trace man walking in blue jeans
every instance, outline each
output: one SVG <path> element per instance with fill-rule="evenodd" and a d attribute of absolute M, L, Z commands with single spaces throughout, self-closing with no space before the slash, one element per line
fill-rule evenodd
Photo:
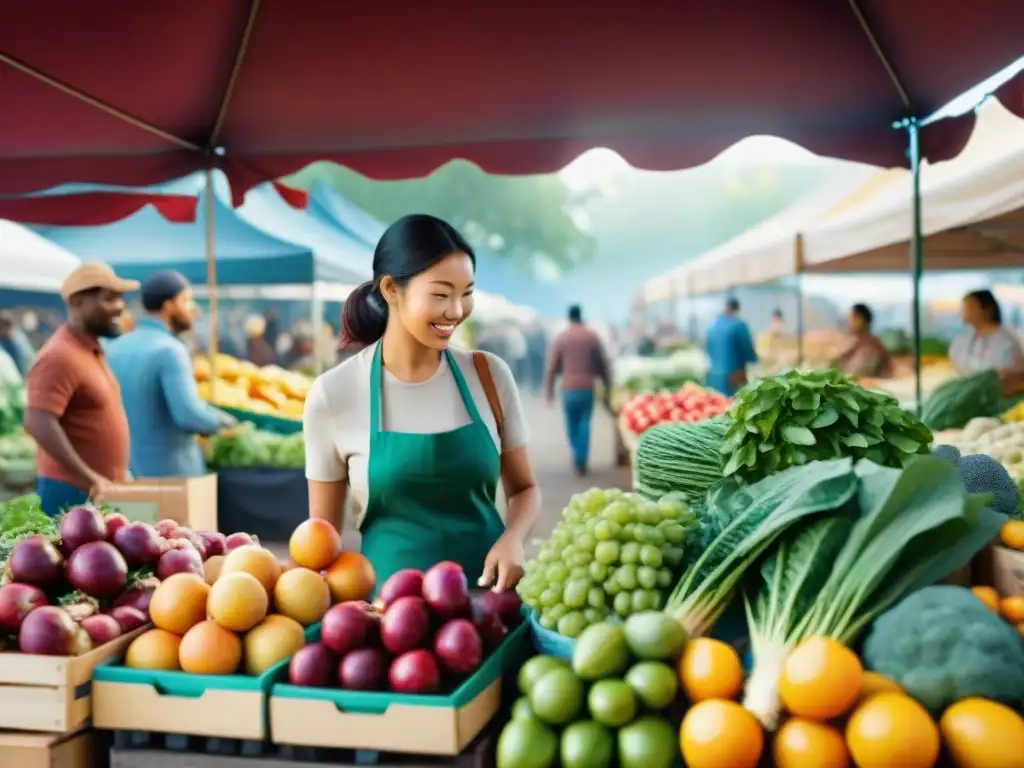
<path fill-rule="evenodd" d="M 590 427 L 595 401 L 595 382 L 603 382 L 605 398 L 609 396 L 611 389 L 610 366 L 604 349 L 596 333 L 583 324 L 581 307 L 571 306 L 568 313 L 569 327 L 556 337 L 551 346 L 546 368 L 545 386 L 548 402 L 554 403 L 556 378 L 560 378 L 566 429 L 576 472 L 582 476 L 587 474 L 590 438 Z"/>

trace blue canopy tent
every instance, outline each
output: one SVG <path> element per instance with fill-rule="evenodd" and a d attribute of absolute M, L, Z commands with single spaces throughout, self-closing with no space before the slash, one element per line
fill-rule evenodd
<path fill-rule="evenodd" d="M 310 301 L 314 321 L 325 318 L 325 301 L 342 301 L 351 286 L 370 277 L 372 252 L 345 232 L 321 223 L 289 205 L 269 183 L 249 191 L 242 206 L 233 210 L 227 181 L 219 173 L 208 180 L 204 174 L 194 174 L 178 183 L 178 189 L 192 190 L 201 198 L 194 223 L 171 223 L 150 206 L 116 223 L 93 227 L 36 227 L 36 231 L 86 260 L 107 261 L 124 277 L 141 280 L 161 269 L 178 269 L 197 287 L 197 296 L 209 295 L 211 316 L 216 314 L 216 298 L 272 301 Z M 216 350 L 216 341 L 211 337 L 210 349 Z"/>
<path fill-rule="evenodd" d="M 476 281 L 481 291 L 505 296 L 510 302 L 532 308 L 541 314 L 551 317 L 560 317 L 566 309 L 567 303 L 564 293 L 558 285 L 532 279 L 514 264 L 485 248 L 477 248 L 478 259 Z M 386 227 L 381 223 L 326 184 L 319 182 L 312 186 L 309 192 L 308 215 L 319 221 L 331 224 L 363 242 L 372 251 Z"/>

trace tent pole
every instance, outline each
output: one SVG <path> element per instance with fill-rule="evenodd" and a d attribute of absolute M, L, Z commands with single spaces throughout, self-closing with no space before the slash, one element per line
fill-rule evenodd
<path fill-rule="evenodd" d="M 920 169 L 919 124 L 916 118 L 910 118 L 903 123 L 908 135 L 908 157 L 910 165 L 912 184 L 912 231 L 910 243 L 910 267 L 912 282 L 912 325 L 916 412 L 920 416 L 922 405 L 921 353 L 921 283 L 923 268 L 922 219 Z"/>
<path fill-rule="evenodd" d="M 797 369 L 804 366 L 804 337 L 805 329 L 803 283 L 804 255 L 804 247 L 802 233 L 797 233 L 795 240 L 795 247 L 794 251 L 795 263 L 796 295 L 797 305 L 796 310 L 797 352 Z"/>
<path fill-rule="evenodd" d="M 214 224 L 215 208 L 213 170 L 208 168 L 205 172 L 205 231 L 206 271 L 209 312 L 209 338 L 208 351 L 211 369 L 211 401 L 216 402 L 218 342 L 219 338 L 218 327 L 218 312 L 215 252 L 215 233 Z"/>

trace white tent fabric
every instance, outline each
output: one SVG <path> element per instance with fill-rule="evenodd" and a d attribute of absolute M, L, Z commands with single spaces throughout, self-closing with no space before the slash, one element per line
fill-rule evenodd
<path fill-rule="evenodd" d="M 57 293 L 63 280 L 80 262 L 79 258 L 64 248 L 51 242 L 27 228 L 13 222 L 0 219 L 0 287 L 19 290 Z"/>
<path fill-rule="evenodd" d="M 779 213 L 669 272 L 647 281 L 642 290 L 642 297 L 645 304 L 668 300 L 675 297 L 721 292 L 732 287 L 762 283 L 794 274 L 797 268 L 798 255 L 797 234 L 802 227 L 833 210 L 844 201 L 887 179 L 889 172 L 865 165 L 849 163 L 841 177 L 827 182 L 801 198 Z"/>
<path fill-rule="evenodd" d="M 997 100 L 989 100 L 979 111 L 975 129 L 963 152 L 953 160 L 921 168 L 922 226 L 925 270 L 1013 268 L 1024 265 L 1024 122 L 1005 109 Z M 819 221 L 803 231 L 803 261 L 806 272 L 905 272 L 909 263 L 908 245 L 912 234 L 912 188 L 908 173 L 870 198 Z"/>

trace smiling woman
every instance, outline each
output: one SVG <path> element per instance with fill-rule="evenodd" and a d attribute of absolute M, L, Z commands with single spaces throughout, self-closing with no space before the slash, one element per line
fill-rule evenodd
<path fill-rule="evenodd" d="M 365 346 L 357 355 L 318 378 L 307 396 L 304 419 L 311 517 L 327 519 L 340 529 L 345 495 L 353 494 L 364 553 L 375 567 L 378 585 L 403 567 L 425 569 L 444 559 L 459 563 L 468 575 L 499 590 L 512 588 L 522 574 L 524 540 L 535 520 L 540 501 L 526 449 L 527 430 L 515 383 L 507 365 L 495 356 L 450 347 L 451 335 L 472 314 L 475 253 L 454 227 L 432 216 L 414 215 L 398 220 L 383 234 L 374 254 L 374 278 L 349 295 L 343 315 L 343 344 Z M 509 500 L 506 522 L 499 517 L 495 501 L 499 478 Z"/>

